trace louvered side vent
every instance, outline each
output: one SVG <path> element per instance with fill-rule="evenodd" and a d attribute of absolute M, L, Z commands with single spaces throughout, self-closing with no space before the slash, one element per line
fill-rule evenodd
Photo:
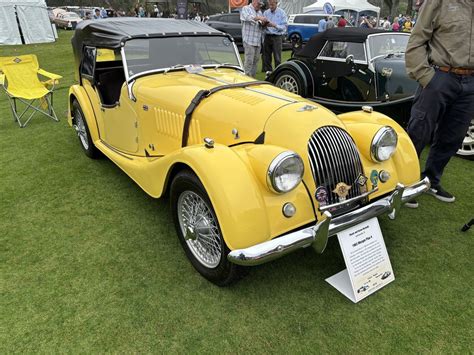
<path fill-rule="evenodd" d="M 346 131 L 338 127 L 332 126 L 324 126 L 313 133 L 309 141 L 308 146 L 309 159 L 314 180 L 317 187 L 325 187 L 328 192 L 328 205 L 340 202 L 339 197 L 333 191 L 338 183 L 343 182 L 351 187 L 347 199 L 356 197 L 362 194 L 360 185 L 356 183 L 356 179 L 363 173 L 362 165 L 357 148 L 352 138 Z"/>

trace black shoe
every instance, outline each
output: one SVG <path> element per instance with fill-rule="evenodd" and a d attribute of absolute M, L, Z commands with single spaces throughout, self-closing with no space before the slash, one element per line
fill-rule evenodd
<path fill-rule="evenodd" d="M 450 203 L 455 201 L 455 197 L 446 191 L 439 185 L 435 186 L 433 186 L 426 192 L 429 194 L 435 197 L 441 201 Z"/>
<path fill-rule="evenodd" d="M 414 209 L 419 207 L 418 202 L 416 200 L 412 200 L 407 202 L 404 204 L 405 207 Z"/>

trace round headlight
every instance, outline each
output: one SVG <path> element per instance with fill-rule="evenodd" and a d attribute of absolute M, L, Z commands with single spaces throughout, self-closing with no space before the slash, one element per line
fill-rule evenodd
<path fill-rule="evenodd" d="M 267 183 L 269 188 L 275 192 L 280 193 L 288 192 L 292 190 L 301 182 L 304 171 L 304 167 L 302 159 L 297 153 L 290 151 L 286 151 L 279 154 L 271 163 L 268 169 L 267 176 Z"/>
<path fill-rule="evenodd" d="M 396 149 L 397 145 L 398 138 L 397 134 L 394 129 L 388 126 L 385 126 L 377 131 L 372 141 L 371 146 L 371 156 L 374 161 L 382 162 L 388 160 L 394 153 Z"/>

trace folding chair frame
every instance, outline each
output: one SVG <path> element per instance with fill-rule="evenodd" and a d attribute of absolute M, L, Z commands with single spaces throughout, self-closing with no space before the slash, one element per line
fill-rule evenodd
<path fill-rule="evenodd" d="M 10 94 L 3 84 L 2 87 L 6 93 L 9 100 L 10 107 L 15 121 L 19 124 L 20 128 L 24 128 L 38 111 L 43 114 L 57 122 L 59 121 L 53 107 L 53 94 L 54 84 L 52 89 L 44 96 L 40 98 L 36 98 L 31 100 L 27 100 L 19 97 L 16 97 Z M 33 106 L 35 102 L 44 98 L 48 104 L 47 111 L 42 110 L 39 106 L 41 103 L 37 106 Z M 18 113 L 17 100 L 24 104 L 26 106 L 21 114 Z M 33 110 L 24 123 L 21 122 L 21 119 L 30 109 Z"/>
<path fill-rule="evenodd" d="M 56 74 L 48 72 L 40 68 L 37 59 L 35 55 L 24 55 L 26 56 L 10 57 L 0 57 L 0 65 L 11 65 L 10 60 L 18 64 L 24 59 L 29 60 L 34 67 L 35 73 L 49 79 L 45 81 L 40 81 L 46 90 L 46 92 L 44 96 L 31 99 L 19 95 L 15 95 L 9 91 L 8 84 L 8 78 L 0 66 L 0 86 L 5 92 L 8 98 L 11 110 L 15 121 L 19 124 L 20 128 L 25 127 L 30 121 L 36 113 L 41 113 L 55 121 L 58 122 L 59 120 L 53 107 L 53 92 L 56 85 L 62 77 Z M 22 103 L 25 107 L 21 113 L 20 112 L 17 104 L 18 102 Z M 22 117 L 26 117 L 26 121 L 22 122 Z M 43 108 L 43 104 L 46 104 L 46 108 Z"/>

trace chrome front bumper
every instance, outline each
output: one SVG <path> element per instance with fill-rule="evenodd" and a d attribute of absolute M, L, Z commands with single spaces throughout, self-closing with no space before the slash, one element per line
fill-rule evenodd
<path fill-rule="evenodd" d="M 408 187 L 398 184 L 394 192 L 389 196 L 376 201 L 358 209 L 341 216 L 334 218 L 327 211 L 323 213 L 326 218 L 315 225 L 250 247 L 231 251 L 228 255 L 228 260 L 233 263 L 248 266 L 258 265 L 275 259 L 290 253 L 297 249 L 309 247 L 312 243 L 317 252 L 322 253 L 327 245 L 328 237 L 336 234 L 341 231 L 377 216 L 387 213 L 390 219 L 394 219 L 403 204 L 411 200 L 425 192 L 430 188 L 430 180 L 426 178 Z"/>

